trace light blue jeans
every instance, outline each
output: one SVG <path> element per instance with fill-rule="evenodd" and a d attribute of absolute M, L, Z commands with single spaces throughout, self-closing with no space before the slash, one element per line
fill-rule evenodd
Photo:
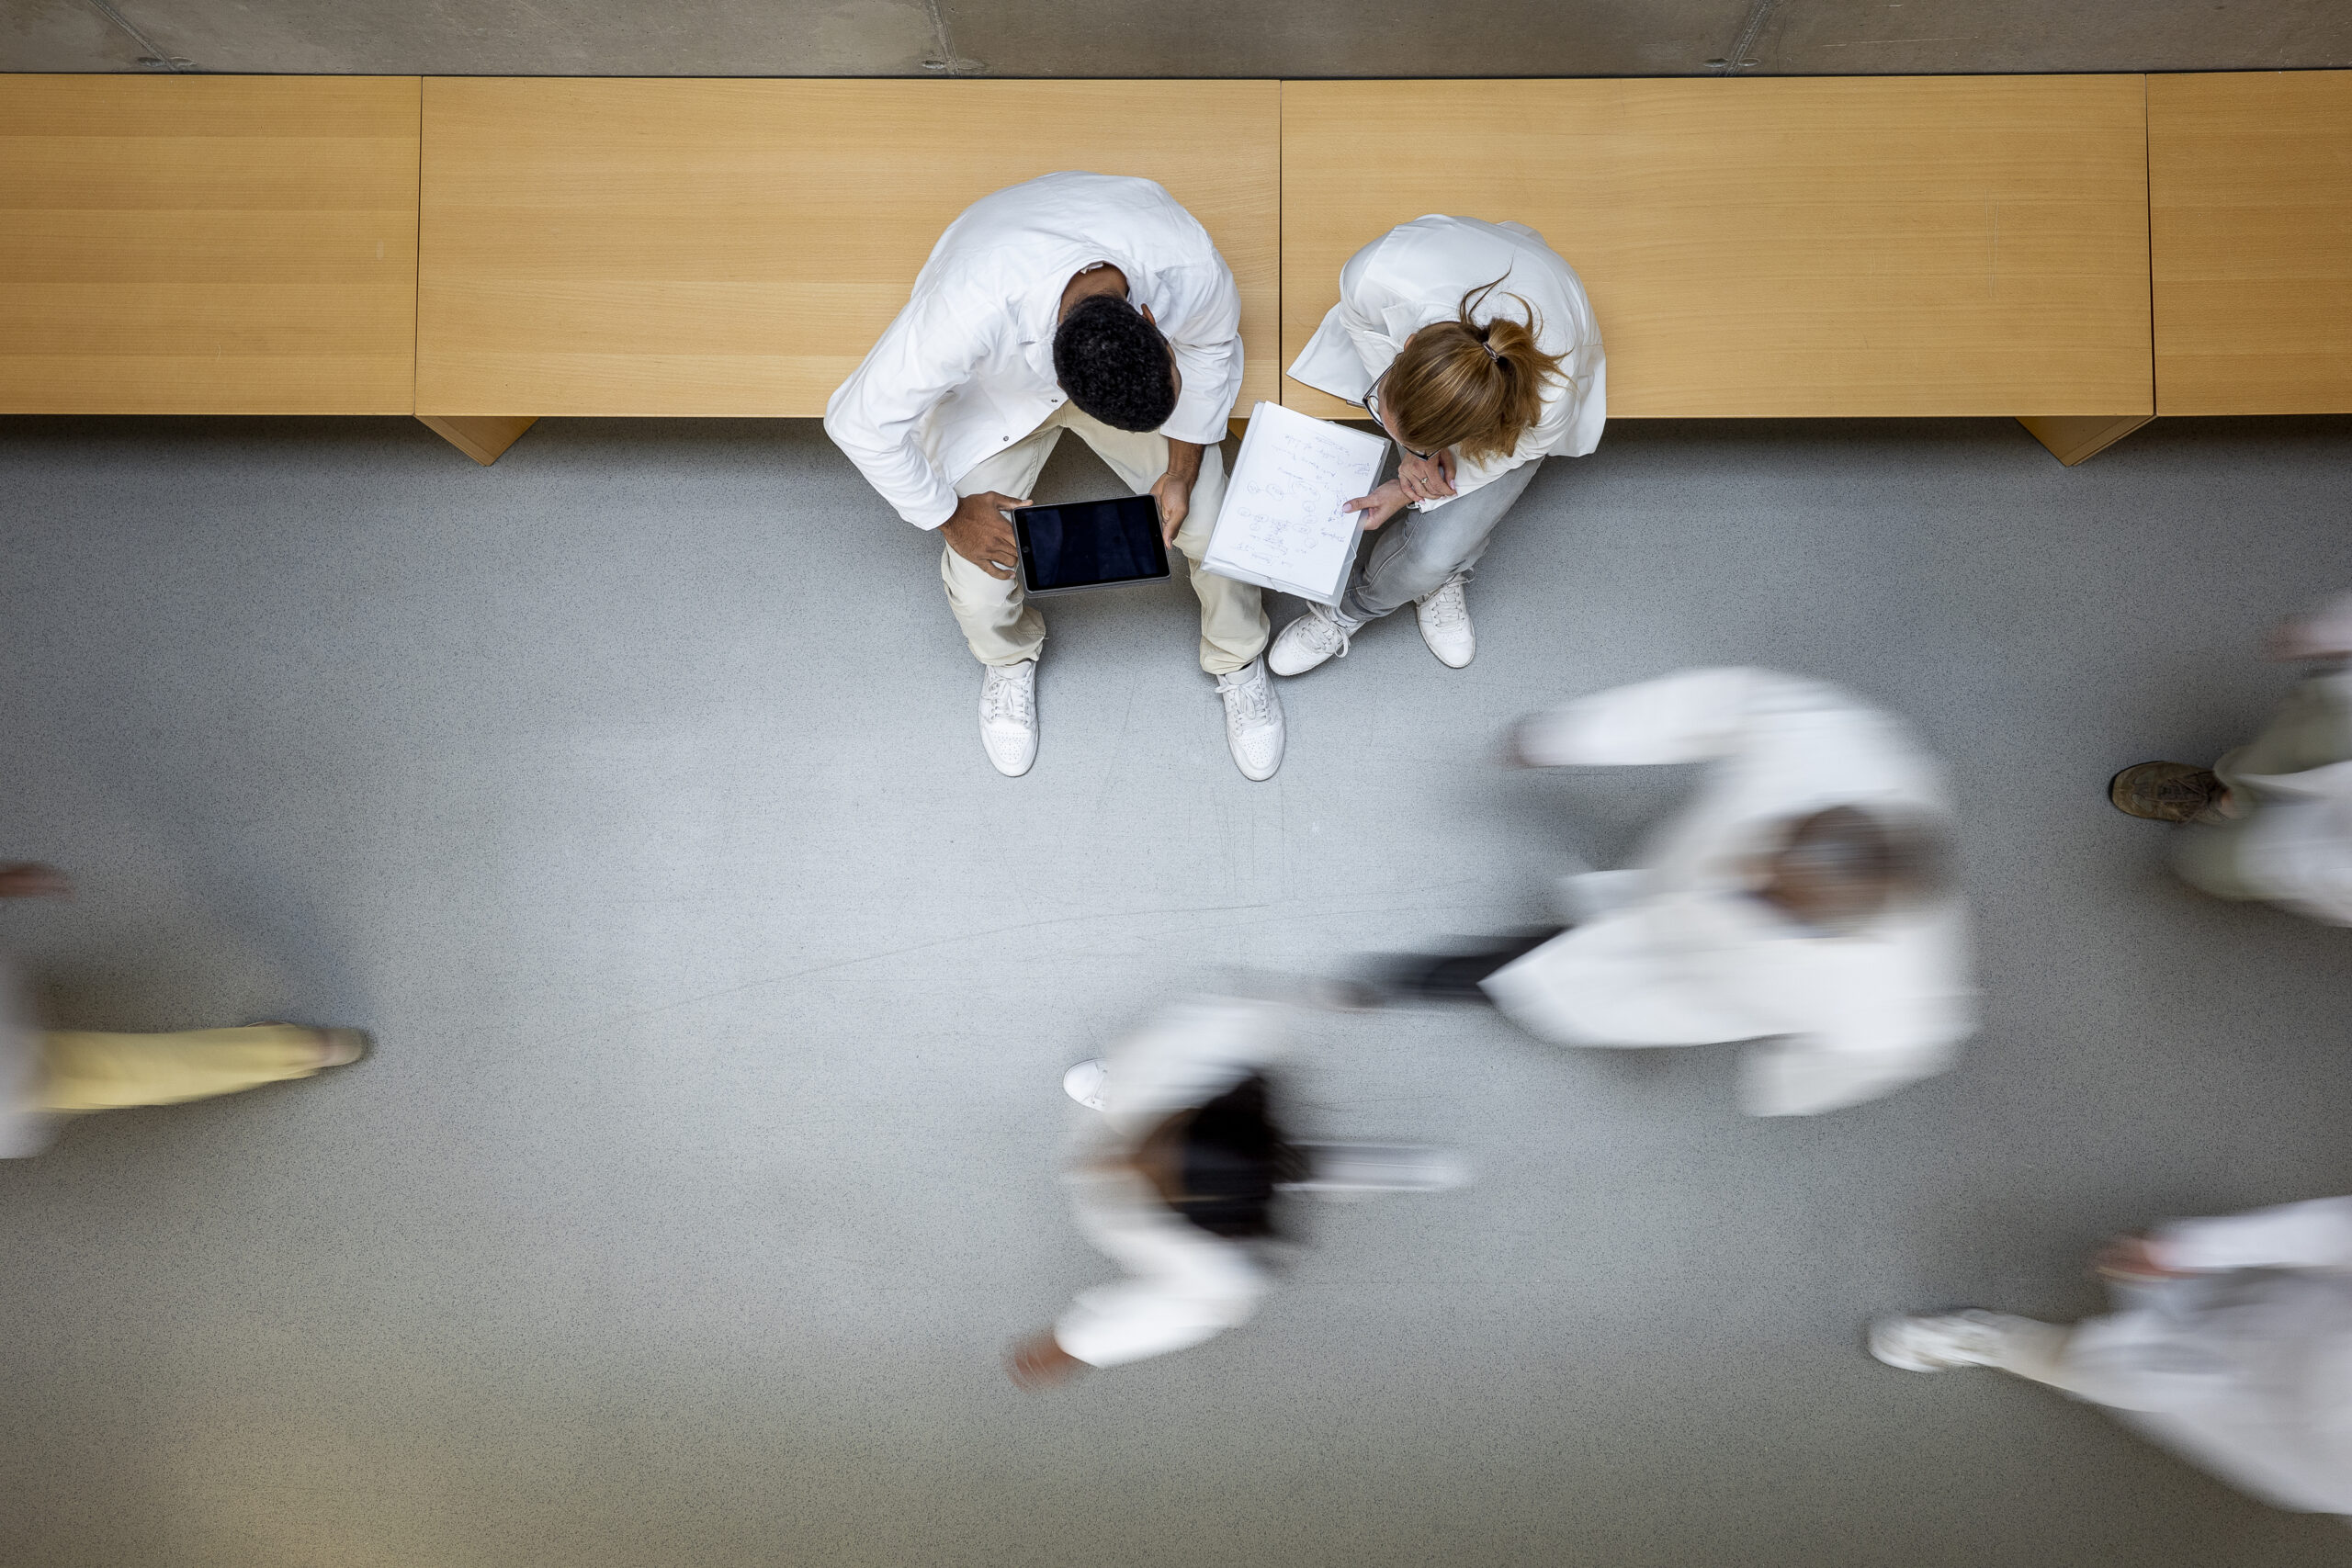
<path fill-rule="evenodd" d="M 1484 554 L 1499 522 L 1534 476 L 1542 458 L 1521 465 L 1487 485 L 1430 512 L 1402 511 L 1373 536 L 1374 544 L 1357 564 L 1353 578 L 1338 608 L 1340 617 L 1358 625 L 1385 616 L 1442 586 L 1453 575 L 1471 569 Z"/>

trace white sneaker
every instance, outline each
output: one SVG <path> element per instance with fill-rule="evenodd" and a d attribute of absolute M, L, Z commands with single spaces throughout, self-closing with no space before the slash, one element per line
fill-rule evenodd
<path fill-rule="evenodd" d="M 1071 1099 L 1088 1109 L 1100 1111 L 1104 1109 L 1108 1077 L 1107 1063 L 1102 1057 L 1079 1062 L 1068 1069 L 1061 1082 L 1065 1091 Z"/>
<path fill-rule="evenodd" d="M 1279 634 L 1267 655 L 1267 664 L 1275 675 L 1291 676 L 1307 671 L 1336 657 L 1345 658 L 1355 625 L 1342 622 L 1334 611 L 1319 605 L 1310 605 L 1308 613 L 1291 621 Z"/>
<path fill-rule="evenodd" d="M 1871 1354 L 1884 1364 L 1908 1371 L 1938 1371 L 1960 1367 L 1998 1365 L 2013 1334 L 2027 1320 L 1979 1309 L 1965 1309 L 1950 1313 L 1892 1316 L 1876 1320 L 1870 1328 L 1868 1345 Z"/>
<path fill-rule="evenodd" d="M 1039 730 L 1035 687 L 1037 661 L 1030 660 L 1005 666 L 987 666 L 979 705 L 983 743 L 991 762 L 1005 776 L 1019 777 L 1030 770 L 1037 752 Z"/>
<path fill-rule="evenodd" d="M 1277 771 L 1283 756 L 1285 735 L 1283 716 L 1267 672 L 1262 657 L 1242 670 L 1218 677 L 1216 689 L 1224 703 L 1229 750 L 1238 767 L 1247 778 L 1260 783 L 1272 777 Z"/>
<path fill-rule="evenodd" d="M 1468 666 L 1475 654 L 1475 634 L 1466 608 L 1466 574 L 1456 574 L 1437 589 L 1417 601 L 1417 619 L 1424 642 L 1442 663 L 1456 670 Z"/>

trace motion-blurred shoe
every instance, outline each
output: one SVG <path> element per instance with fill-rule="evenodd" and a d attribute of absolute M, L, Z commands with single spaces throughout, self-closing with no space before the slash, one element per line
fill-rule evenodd
<path fill-rule="evenodd" d="M 318 1067 L 322 1070 L 351 1065 L 367 1056 L 372 1045 L 371 1036 L 365 1031 L 350 1028 L 322 1028 L 278 1020 L 259 1021 L 249 1027 L 300 1029 L 316 1037 L 318 1053 Z"/>
<path fill-rule="evenodd" d="M 322 1039 L 322 1066 L 330 1068 L 350 1065 L 362 1059 L 371 1047 L 371 1037 L 364 1031 L 349 1028 L 329 1028 L 317 1031 Z"/>
<path fill-rule="evenodd" d="M 1216 691 L 1224 702 L 1228 746 L 1234 761 L 1244 776 L 1257 783 L 1272 777 L 1283 757 L 1285 739 L 1283 715 L 1262 657 L 1242 670 L 1217 677 Z"/>
<path fill-rule="evenodd" d="M 2014 1331 L 2027 1320 L 1979 1309 L 1964 1309 L 1948 1313 L 1883 1317 L 1871 1325 L 1868 1341 L 1871 1355 L 1886 1365 L 1908 1371 L 1939 1371 L 1965 1366 L 1997 1366 Z"/>
<path fill-rule="evenodd" d="M 1030 660 L 1005 666 L 986 667 L 980 703 L 981 735 L 989 760 L 1000 773 L 1012 778 L 1023 775 L 1032 767 L 1037 751 L 1039 729 L 1035 686 L 1037 661 Z"/>
<path fill-rule="evenodd" d="M 1453 669 L 1466 668 L 1475 656 L 1475 633 L 1466 607 L 1466 573 L 1457 573 L 1436 590 L 1416 601 L 1417 621 L 1424 642 L 1442 664 Z"/>
<path fill-rule="evenodd" d="M 1309 605 L 1308 612 L 1287 624 L 1274 640 L 1266 660 L 1273 673 L 1286 677 L 1304 673 L 1336 657 L 1342 658 L 1347 655 L 1354 625 L 1342 622 L 1335 612 L 1322 605 Z"/>
<path fill-rule="evenodd" d="M 2109 801 L 2119 810 L 2134 818 L 2174 823 L 2208 822 L 2222 820 L 2220 807 L 2228 790 L 2211 770 L 2172 761 L 2149 761 L 2129 767 L 2113 775 L 2109 787 Z"/>
<path fill-rule="evenodd" d="M 1079 1062 L 1067 1070 L 1062 1080 L 1064 1090 L 1070 1098 L 1088 1109 L 1100 1111 L 1104 1108 L 1108 1077 L 1107 1063 L 1100 1057 Z"/>

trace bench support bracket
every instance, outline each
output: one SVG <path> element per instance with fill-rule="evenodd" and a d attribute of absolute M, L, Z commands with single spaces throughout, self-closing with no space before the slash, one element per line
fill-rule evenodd
<path fill-rule="evenodd" d="M 2075 467 L 2153 420 L 2153 413 L 2112 416 L 2098 415 L 2018 417 L 2018 423 L 2066 467 Z"/>
<path fill-rule="evenodd" d="M 536 422 L 536 416 L 437 416 L 418 414 L 418 420 L 481 465 L 490 466 Z"/>

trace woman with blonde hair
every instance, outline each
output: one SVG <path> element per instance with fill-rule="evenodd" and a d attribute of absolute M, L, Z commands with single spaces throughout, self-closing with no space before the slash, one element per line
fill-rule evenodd
<path fill-rule="evenodd" d="M 1463 668 L 1476 650 L 1463 587 L 1501 519 L 1547 455 L 1583 456 L 1596 448 L 1606 416 L 1602 339 L 1579 277 L 1532 228 L 1433 214 L 1397 227 L 1356 254 L 1341 270 L 1340 299 L 1288 375 L 1363 407 L 1399 448 L 1397 474 L 1351 505 L 1379 536 L 1335 609 L 1317 606 L 1283 629 L 1268 657 L 1274 673 L 1295 676 L 1345 653 L 1354 631 L 1413 601 L 1424 640 L 1445 665 Z"/>

